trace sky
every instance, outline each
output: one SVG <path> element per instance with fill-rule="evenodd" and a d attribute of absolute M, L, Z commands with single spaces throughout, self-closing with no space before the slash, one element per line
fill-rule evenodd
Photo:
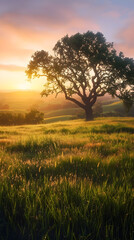
<path fill-rule="evenodd" d="M 83 33 L 89 31 L 98 32 L 98 31 L 103 33 L 107 41 L 114 42 L 114 46 L 118 51 L 122 51 L 126 57 L 130 57 L 134 58 L 134 0 L 37 0 L 0 0 L 0 91 L 7 91 L 28 89 L 42 91 L 43 87 L 44 79 L 35 79 L 28 83 L 25 73 L 26 67 L 33 53 L 38 50 L 42 50 L 49 51 L 51 54 L 54 46 L 58 40 L 68 34 L 70 36 L 78 32 Z"/>

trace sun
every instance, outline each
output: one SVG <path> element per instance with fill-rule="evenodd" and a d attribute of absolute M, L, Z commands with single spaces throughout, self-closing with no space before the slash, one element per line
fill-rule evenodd
<path fill-rule="evenodd" d="M 17 89 L 22 91 L 26 91 L 31 89 L 31 84 L 28 82 L 22 82 L 24 83 L 20 83 L 17 88 Z"/>

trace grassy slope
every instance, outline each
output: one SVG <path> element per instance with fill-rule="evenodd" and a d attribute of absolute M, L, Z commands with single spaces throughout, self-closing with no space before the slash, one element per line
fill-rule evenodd
<path fill-rule="evenodd" d="M 121 240 L 133 240 L 134 236 L 133 230 L 134 198 L 133 186 L 134 180 L 134 118 L 101 118 L 91 122 L 86 122 L 82 120 L 76 120 L 40 125 L 5 127 L 0 127 L 0 229 L 1 234 L 0 239 L 14 240 L 19 239 L 35 240 L 64 239 L 91 239 L 100 240 L 104 239 Z"/>
<path fill-rule="evenodd" d="M 128 113 L 126 108 L 125 110 L 125 108 L 122 102 L 120 101 L 115 102 L 111 103 L 112 104 L 103 105 L 103 113 L 115 112 L 118 113 L 122 114 L 124 116 L 134 116 L 134 105 L 129 111 Z"/>
<path fill-rule="evenodd" d="M 83 111 L 81 108 L 68 108 L 66 109 L 62 109 L 51 111 L 47 113 L 45 113 L 45 117 L 50 117 L 61 116 L 66 115 L 64 116 L 69 115 L 73 115 L 71 116 L 76 115 L 84 112 Z"/>
<path fill-rule="evenodd" d="M 110 112 L 114 111 L 119 108 L 124 109 L 123 105 L 121 101 L 117 101 L 119 102 L 116 102 L 109 104 L 103 106 L 103 111 L 106 112 Z"/>

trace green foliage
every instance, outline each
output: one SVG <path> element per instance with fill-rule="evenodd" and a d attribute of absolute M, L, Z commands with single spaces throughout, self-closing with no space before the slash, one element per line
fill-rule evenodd
<path fill-rule="evenodd" d="M 0 239 L 3 240 L 61 240 L 89 239 L 102 240 L 134 240 L 134 235 L 133 231 L 134 201 L 133 189 L 134 187 L 134 137 L 132 133 L 134 132 L 134 118 L 101 118 L 92 122 L 86 122 L 83 120 L 76 120 L 56 123 L 24 126 L 4 127 L 0 127 L 0 229 Z"/>
<path fill-rule="evenodd" d="M 20 114 L 15 114 L 8 112 L 7 113 L 1 112 L 0 115 L 0 125 L 17 125 L 24 124 L 25 122 L 25 118 L 23 114 L 19 113 Z"/>
<path fill-rule="evenodd" d="M 89 31 L 83 34 L 77 33 L 70 37 L 67 35 L 57 42 L 54 48 L 54 54 L 53 56 L 44 50 L 35 52 L 27 67 L 26 73 L 29 78 L 44 76 L 47 80 L 47 81 L 42 92 L 42 96 L 47 96 L 56 93 L 56 95 L 63 93 L 66 99 L 76 104 L 80 107 L 85 110 L 86 116 L 86 120 L 91 120 L 93 117 L 92 112 L 92 108 L 98 97 L 104 96 L 107 92 L 112 96 L 119 97 L 126 104 L 128 108 L 131 107 L 134 101 L 133 89 L 134 85 L 134 59 L 125 57 L 121 51 L 118 55 L 112 43 L 107 42 L 102 33 L 99 32 L 95 33 Z"/>
<path fill-rule="evenodd" d="M 30 112 L 25 114 L 25 122 L 28 124 L 37 124 L 42 122 L 44 118 L 44 113 L 42 113 L 35 109 L 32 109 Z"/>
<path fill-rule="evenodd" d="M 7 124 L 7 126 L 14 125 L 32 124 L 37 124 L 41 123 L 44 119 L 44 113 L 42 113 L 37 110 L 36 110 L 32 109 L 34 110 L 29 111 L 31 112 L 25 113 L 25 115 L 20 113 L 16 114 L 11 113 L 7 112 L 9 113 L 0 113 L 0 125 L 6 126 Z"/>

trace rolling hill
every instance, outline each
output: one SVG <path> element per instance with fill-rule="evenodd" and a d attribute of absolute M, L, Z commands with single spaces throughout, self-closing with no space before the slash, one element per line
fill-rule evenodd
<path fill-rule="evenodd" d="M 64 120 L 76 118 L 80 118 L 84 117 L 84 111 L 76 105 L 68 101 L 66 101 L 63 95 L 59 95 L 56 99 L 55 96 L 50 96 L 46 98 L 45 97 L 41 98 L 41 96 L 39 92 L 27 91 L 16 91 L 14 92 L 1 92 L 0 95 L 0 111 L 2 112 L 6 112 L 21 113 L 29 111 L 32 109 L 36 109 L 42 112 L 44 112 L 45 120 L 49 122 L 59 121 L 59 119 Z M 101 103 L 103 112 L 102 111 L 102 115 L 107 116 L 113 115 L 116 116 L 134 116 L 134 107 L 131 109 L 129 113 L 126 110 L 123 105 L 121 101 L 120 102 L 117 98 L 113 98 L 107 94 L 106 96 L 100 98 L 98 102 Z M 51 120 L 49 119 L 52 118 Z"/>

